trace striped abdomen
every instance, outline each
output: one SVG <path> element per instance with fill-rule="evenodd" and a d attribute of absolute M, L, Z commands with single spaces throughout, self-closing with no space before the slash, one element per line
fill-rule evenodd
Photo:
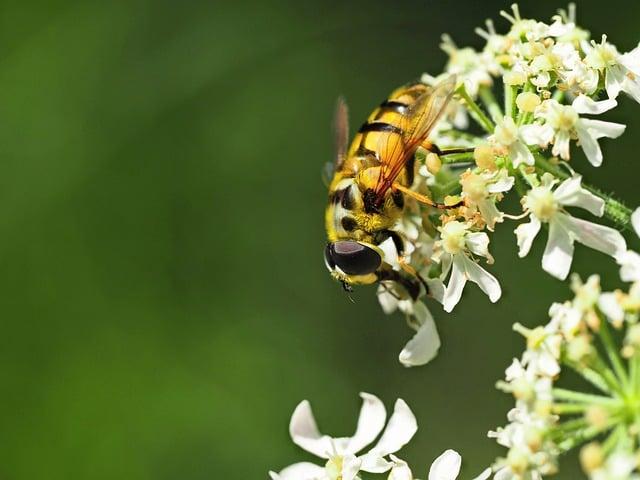
<path fill-rule="evenodd" d="M 385 143 L 385 137 L 391 135 L 402 135 L 402 118 L 411 104 L 431 87 L 418 83 L 401 87 L 396 90 L 370 114 L 367 120 L 359 129 L 352 142 L 342 169 L 343 176 L 354 176 L 360 169 L 379 165 L 377 153 L 380 146 Z M 407 167 L 408 178 L 400 178 L 397 180 L 406 185 L 412 183 L 413 178 L 413 162 L 408 162 Z"/>

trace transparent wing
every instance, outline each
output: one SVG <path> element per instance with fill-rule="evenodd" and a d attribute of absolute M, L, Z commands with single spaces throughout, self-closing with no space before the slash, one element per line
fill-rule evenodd
<path fill-rule="evenodd" d="M 401 134 L 391 134 L 383 136 L 378 147 L 378 152 L 381 162 L 381 172 L 375 190 L 377 203 L 382 204 L 385 195 L 419 146 L 424 142 L 435 125 L 444 112 L 447 105 L 451 99 L 455 90 L 456 80 L 455 76 L 451 76 L 438 84 L 431 90 L 418 97 L 415 101 L 407 110 L 400 123 Z"/>

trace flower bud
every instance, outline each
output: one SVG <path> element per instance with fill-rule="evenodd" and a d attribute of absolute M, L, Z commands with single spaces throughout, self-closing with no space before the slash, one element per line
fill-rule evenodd
<path fill-rule="evenodd" d="M 607 410 L 600 406 L 596 405 L 592 405 L 586 410 L 585 414 L 585 418 L 589 424 L 597 428 L 604 428 L 607 424 L 609 420 L 609 414 Z"/>
<path fill-rule="evenodd" d="M 574 362 L 579 363 L 586 359 L 586 357 L 590 356 L 593 352 L 593 348 L 590 337 L 587 335 L 579 335 L 569 341 L 567 348 L 567 355 L 570 360 Z"/>
<path fill-rule="evenodd" d="M 425 162 L 426 167 L 429 172 L 434 175 L 438 173 L 442 166 L 442 162 L 440 158 L 437 154 L 431 152 L 427 154 Z"/>
<path fill-rule="evenodd" d="M 505 84 L 508 85 L 514 86 L 518 85 L 522 85 L 526 83 L 528 79 L 526 74 L 521 71 L 511 70 L 506 73 L 503 78 Z"/>
<path fill-rule="evenodd" d="M 493 149 L 490 145 L 486 144 L 481 144 L 474 149 L 474 158 L 476 163 L 479 168 L 489 170 L 496 170 L 495 157 Z"/>
<path fill-rule="evenodd" d="M 595 442 L 593 442 L 586 445 L 581 449 L 580 454 L 580 462 L 583 469 L 586 473 L 590 473 L 594 471 L 599 468 L 603 464 L 604 460 L 604 453 L 600 445 Z"/>
<path fill-rule="evenodd" d="M 522 92 L 517 96 L 516 100 L 516 104 L 521 111 L 530 113 L 535 111 L 536 108 L 540 105 L 541 101 L 539 96 L 531 92 Z"/>
<path fill-rule="evenodd" d="M 506 459 L 508 464 L 515 473 L 521 474 L 525 472 L 529 464 L 529 461 L 526 453 L 520 449 L 516 448 L 511 448 L 508 454 Z"/>

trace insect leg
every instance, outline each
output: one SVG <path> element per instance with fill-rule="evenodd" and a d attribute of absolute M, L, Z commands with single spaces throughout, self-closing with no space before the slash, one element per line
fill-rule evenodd
<path fill-rule="evenodd" d="M 393 186 L 394 189 L 400 191 L 421 203 L 440 209 L 450 209 L 459 207 L 464 202 L 459 202 L 455 204 L 451 205 L 440 204 L 435 202 L 430 198 L 426 196 L 412 190 L 405 186 L 398 183 L 394 183 Z"/>
<path fill-rule="evenodd" d="M 453 154 L 470 153 L 474 151 L 476 147 L 465 147 L 445 149 L 441 149 L 436 145 L 430 142 L 425 142 L 422 146 L 427 150 L 440 156 L 444 156 Z"/>

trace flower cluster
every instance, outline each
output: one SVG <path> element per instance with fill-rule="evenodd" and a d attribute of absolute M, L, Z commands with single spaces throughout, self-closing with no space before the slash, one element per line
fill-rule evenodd
<path fill-rule="evenodd" d="M 272 480 L 360 480 L 360 472 L 388 475 L 388 480 L 414 480 L 412 471 L 406 462 L 393 455 L 412 439 L 417 430 L 417 423 L 414 415 L 402 398 L 396 401 L 393 414 L 386 423 L 386 410 L 381 400 L 375 396 L 367 393 L 361 393 L 362 403 L 355 434 L 351 437 L 336 438 L 321 434 L 318 430 L 309 402 L 303 401 L 296 407 L 290 422 L 290 435 L 295 444 L 323 460 L 324 466 L 308 462 L 296 463 L 285 468 L 278 473 L 270 472 Z M 455 480 L 458 476 L 461 466 L 461 456 L 453 450 L 446 450 L 431 465 L 428 475 L 428 480 Z M 486 480 L 492 474 L 489 468 L 473 480 Z M 359 453 L 379 438 L 376 445 L 363 454 Z"/>
<path fill-rule="evenodd" d="M 537 479 L 556 472 L 558 456 L 574 448 L 581 447 L 580 458 L 583 469 L 592 480 L 640 478 L 640 293 L 640 283 L 633 283 L 628 291 L 601 292 L 599 276 L 593 275 L 583 284 L 576 275 L 572 277 L 573 300 L 553 304 L 549 310 L 550 320 L 546 325 L 530 329 L 517 324 L 513 328 L 526 338 L 527 348 L 520 359 L 515 359 L 506 371 L 505 380 L 497 386 L 515 397 L 515 406 L 508 414 L 509 425 L 488 434 L 508 449 L 507 457 L 498 459 L 494 466 L 498 480 Z M 570 390 L 559 387 L 566 369 L 576 373 L 585 381 L 584 391 Z"/>
<path fill-rule="evenodd" d="M 620 137 L 626 126 L 592 118 L 615 109 L 621 91 L 640 103 L 640 46 L 623 54 L 604 35 L 599 42 L 590 40 L 589 32 L 576 25 L 574 5 L 546 22 L 523 18 L 516 4 L 511 13 L 500 12 L 510 25 L 507 32 L 498 34 L 492 21 L 487 21 L 486 29 L 476 30 L 487 42 L 480 51 L 458 47 L 449 36 L 443 37 L 442 49 L 450 56 L 444 72 L 438 76 L 424 75 L 422 81 L 433 85 L 455 74 L 457 81 L 456 93 L 431 138 L 438 154 L 419 149 L 417 174 L 412 188 L 452 207 L 440 211 L 408 199 L 404 216 L 394 228 L 407 244 L 402 263 L 413 269 L 427 287 L 424 295 L 416 301 L 398 284 L 384 281 L 377 294 L 385 313 L 401 310 L 417 333 L 400 354 L 400 361 L 407 366 L 421 365 L 433 359 L 440 345 L 434 320 L 423 301 L 426 295 L 441 303 L 445 312 L 451 312 L 460 300 L 467 282 L 474 283 L 495 303 L 503 294 L 499 281 L 484 267 L 495 262 L 489 250 L 491 234 L 501 224 L 512 221 L 520 257 L 527 256 L 540 231 L 548 232 L 541 268 L 561 281 L 569 276 L 576 242 L 612 257 L 630 270 L 640 270 L 640 257 L 628 252 L 625 240 L 618 230 L 630 226 L 630 209 L 586 184 L 569 163 L 579 147 L 593 168 L 604 163 L 600 139 Z M 500 207 L 505 197 L 518 195 L 523 211 L 506 213 Z M 597 218 L 605 218 L 614 227 L 573 215 L 581 211 Z M 485 133 L 468 127 L 472 119 Z"/>

